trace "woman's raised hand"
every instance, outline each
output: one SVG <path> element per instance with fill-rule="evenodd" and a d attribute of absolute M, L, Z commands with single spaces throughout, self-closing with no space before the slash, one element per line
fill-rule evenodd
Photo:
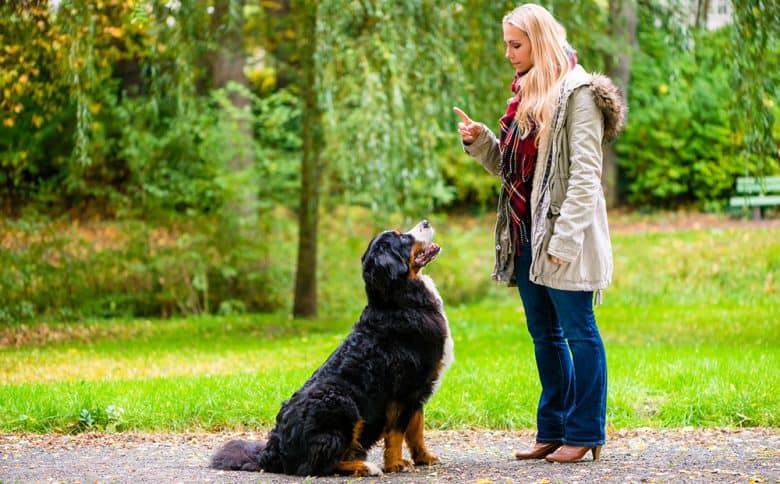
<path fill-rule="evenodd" d="M 475 122 L 458 107 L 454 107 L 453 110 L 462 120 L 458 125 L 458 130 L 464 144 L 471 144 L 477 139 L 483 128 L 481 124 Z"/>

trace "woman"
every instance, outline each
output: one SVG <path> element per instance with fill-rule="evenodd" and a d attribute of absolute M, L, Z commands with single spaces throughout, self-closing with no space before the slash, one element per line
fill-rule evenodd
<path fill-rule="evenodd" d="M 496 263 L 492 278 L 518 287 L 532 339 L 542 390 L 538 406 L 536 443 L 533 448 L 515 453 L 518 459 L 544 459 L 554 462 L 576 462 L 590 452 L 597 461 L 605 438 L 607 372 L 605 352 L 593 311 L 594 297 L 599 302 L 600 292 L 611 282 L 612 258 L 604 194 L 601 185 L 603 143 L 616 135 L 624 124 L 625 106 L 615 86 L 605 76 L 586 74 L 566 40 L 565 30 L 546 9 L 534 4 L 525 4 L 508 13 L 502 21 L 507 58 L 516 72 L 506 114 L 500 120 L 500 137 L 496 137 L 484 124 L 474 122 L 458 108 L 453 108 L 462 120 L 458 129 L 466 152 L 502 181 L 495 235 Z"/>

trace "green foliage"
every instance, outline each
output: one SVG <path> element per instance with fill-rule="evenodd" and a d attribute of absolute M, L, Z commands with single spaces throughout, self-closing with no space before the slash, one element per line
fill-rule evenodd
<path fill-rule="evenodd" d="M 670 207 L 694 203 L 705 208 L 716 208 L 732 193 L 735 178 L 748 169 L 738 156 L 741 146 L 731 124 L 730 111 L 736 98 L 729 86 L 731 66 L 723 62 L 722 53 L 730 48 L 732 40 L 729 28 L 711 32 L 678 32 L 669 38 L 674 25 L 665 25 L 660 29 L 650 27 L 663 22 L 674 22 L 668 11 L 643 8 L 638 31 L 639 50 L 634 56 L 629 101 L 630 108 L 629 123 L 617 146 L 624 192 L 630 204 L 637 206 Z M 780 170 L 780 165 L 774 163 L 770 172 Z"/>
<path fill-rule="evenodd" d="M 122 407 L 117 407 L 113 405 L 109 405 L 104 409 L 94 406 L 82 409 L 79 414 L 77 427 L 74 431 L 98 431 L 115 432 L 121 430 L 122 425 L 126 423 L 123 418 L 124 410 Z"/>
<path fill-rule="evenodd" d="M 731 58 L 733 66 L 732 84 L 736 101 L 732 107 L 732 117 L 736 138 L 740 141 L 745 175 L 764 176 L 780 173 L 780 140 L 777 136 L 778 128 L 777 104 L 780 99 L 780 41 L 777 34 L 780 30 L 780 3 L 776 0 L 751 0 L 734 3 L 734 26 L 732 33 L 734 52 Z"/>
<path fill-rule="evenodd" d="M 0 261 L 4 268 L 0 275 L 0 289 L 4 296 L 0 308 L 0 322 L 6 324 L 38 318 L 64 320 L 91 317 L 141 316 L 207 313 L 211 312 L 266 311 L 280 308 L 290 288 L 276 281 L 290 279 L 291 267 L 279 262 L 291 258 L 289 248 L 279 249 L 274 242 L 286 227 L 263 219 L 252 240 L 245 240 L 236 235 L 237 231 L 216 218 L 200 216 L 153 225 L 130 221 L 84 225 L 59 222 L 7 222 L 3 225 Z"/>
<path fill-rule="evenodd" d="M 326 150 L 324 155 L 337 185 L 334 189 L 343 193 L 347 201 L 391 211 L 417 212 L 430 210 L 435 203 L 446 203 L 452 199 L 452 193 L 441 178 L 435 152 L 444 143 L 451 144 L 451 100 L 458 97 L 463 80 L 458 39 L 451 34 L 457 31 L 457 22 L 462 8 L 456 3 L 445 1 L 387 1 L 363 3 L 347 1 L 320 2 L 317 37 L 318 45 L 317 60 L 320 73 L 320 86 L 310 86 L 320 90 L 325 122 Z"/>
<path fill-rule="evenodd" d="M 298 13 L 310 4 L 293 4 L 290 11 L 274 1 L 253 5 L 231 0 L 208 5 L 201 2 L 143 2 L 65 0 L 56 11 L 39 2 L 5 2 L 0 5 L 0 199 L 7 214 L 20 215 L 26 208 L 58 214 L 93 209 L 104 215 L 141 216 L 162 211 L 214 213 L 232 198 L 241 179 L 258 192 L 261 208 L 295 204 L 300 154 L 300 90 L 293 86 L 300 68 L 300 33 L 296 31 Z M 314 86 L 324 110 L 325 145 L 323 191 L 327 203 L 347 202 L 407 213 L 423 213 L 436 206 L 493 206 L 497 184 L 459 150 L 451 106 L 458 105 L 493 128 L 509 95 L 510 68 L 503 56 L 500 20 L 517 2 L 476 0 L 418 2 L 326 0 L 318 3 L 318 84 Z M 639 49 L 633 57 L 629 126 L 618 146 L 623 170 L 622 188 L 632 204 L 675 206 L 692 202 L 713 209 L 730 194 L 735 174 L 767 175 L 778 172 L 778 83 L 777 1 L 758 0 L 734 5 L 735 23 L 732 29 L 711 33 L 689 31 L 676 12 L 680 2 L 639 2 Z M 542 2 L 562 21 L 585 69 L 602 70 L 605 57 L 626 50 L 610 40 L 604 1 L 575 2 L 554 0 Z M 246 113 L 231 111 L 225 100 L 236 91 L 216 92 L 210 62 L 223 46 L 218 42 L 241 24 L 251 88 L 262 97 L 253 101 L 254 142 L 250 147 L 230 118 L 246 119 Z M 239 148 L 257 160 L 250 174 L 227 173 L 224 162 Z M 732 64 L 723 62 L 722 52 L 734 52 Z"/>
<path fill-rule="evenodd" d="M 258 187 L 258 196 L 261 209 L 268 209 L 280 205 L 295 207 L 297 203 L 297 195 L 300 189 L 301 139 L 298 127 L 301 121 L 301 112 L 300 99 L 293 94 L 290 89 L 284 88 L 264 97 L 256 98 L 253 106 L 256 140 L 255 186 Z"/>
<path fill-rule="evenodd" d="M 44 180 L 66 163 L 67 155 L 72 148 L 67 120 L 72 119 L 73 113 L 68 98 L 64 73 L 67 52 L 58 28 L 50 23 L 48 9 L 44 6 L 35 6 L 28 9 L 20 8 L 12 2 L 1 2 L 0 7 L 0 114 L 0 197 L 3 209 L 19 209 L 30 196 L 39 190 L 39 180 Z"/>

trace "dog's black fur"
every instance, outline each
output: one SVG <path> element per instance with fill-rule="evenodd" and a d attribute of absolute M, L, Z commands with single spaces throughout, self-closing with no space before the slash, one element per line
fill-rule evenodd
<path fill-rule="evenodd" d="M 452 360 L 452 345 L 447 321 L 439 295 L 429 277 L 418 272 L 438 254 L 439 246 L 429 242 L 433 232 L 425 221 L 409 232 L 385 231 L 372 240 L 362 258 L 362 269 L 368 303 L 349 335 L 324 363 L 289 400 L 283 403 L 266 444 L 235 440 L 226 444 L 212 459 L 211 466 L 216 469 L 259 471 L 305 476 L 351 473 L 359 475 L 380 474 L 378 468 L 365 461 L 368 450 L 381 438 L 385 439 L 384 470 L 390 472 L 407 469 L 411 464 L 401 458 L 401 444 L 405 439 L 415 464 L 431 464 L 437 460 L 425 447 L 422 437 L 423 418 L 422 407 L 436 389 L 443 372 Z M 412 233 L 430 229 L 430 238 L 422 241 Z"/>

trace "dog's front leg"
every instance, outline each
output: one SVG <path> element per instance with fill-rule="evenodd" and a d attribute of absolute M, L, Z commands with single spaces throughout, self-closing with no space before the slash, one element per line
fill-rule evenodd
<path fill-rule="evenodd" d="M 405 471 L 414 468 L 412 462 L 403 459 L 402 450 L 402 446 L 404 439 L 404 433 L 397 429 L 390 429 L 385 433 L 384 444 L 385 442 L 384 457 L 384 471 L 388 473 Z"/>
<path fill-rule="evenodd" d="M 423 436 L 424 430 L 424 421 L 422 407 L 413 413 L 410 420 L 405 433 L 405 439 L 415 465 L 430 465 L 439 461 L 438 457 L 428 451 L 425 445 Z"/>

